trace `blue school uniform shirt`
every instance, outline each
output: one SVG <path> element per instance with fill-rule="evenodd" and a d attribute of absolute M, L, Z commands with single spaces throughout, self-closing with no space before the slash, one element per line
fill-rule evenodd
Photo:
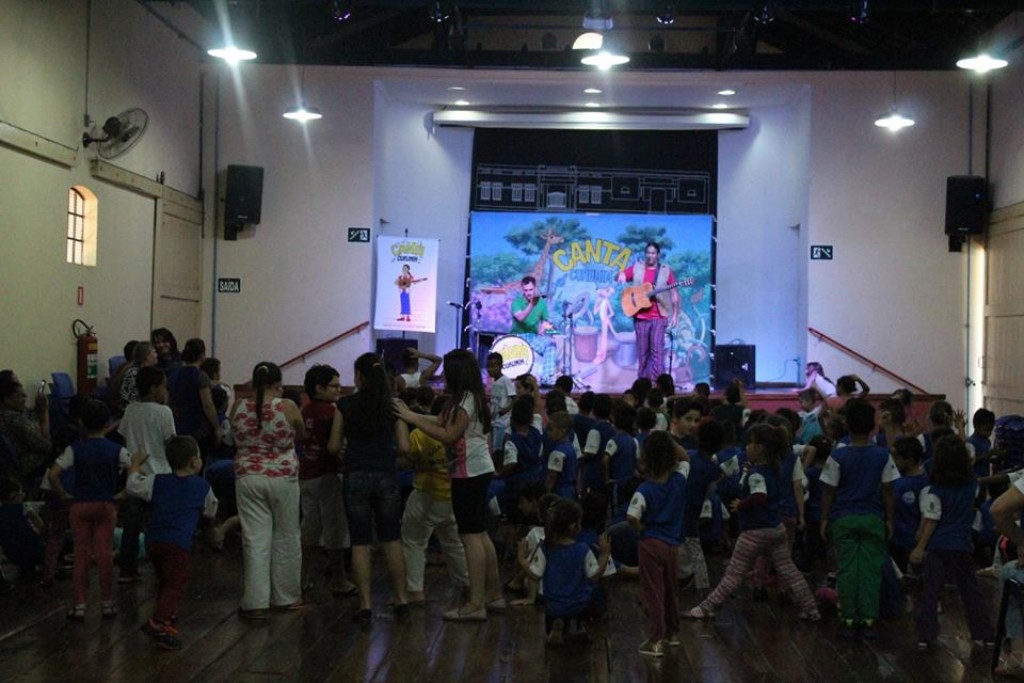
<path fill-rule="evenodd" d="M 656 539 L 673 546 L 679 546 L 683 540 L 686 497 L 686 483 L 690 464 L 683 462 L 678 469 L 672 472 L 664 483 L 646 481 L 640 484 L 630 501 L 627 516 L 639 519 L 644 527 L 640 534 L 641 539 Z"/>
<path fill-rule="evenodd" d="M 577 441 L 581 444 L 585 444 L 588 434 L 597 421 L 592 417 L 578 413 L 571 416 L 573 428 Z"/>
<path fill-rule="evenodd" d="M 573 444 L 567 441 L 550 446 L 546 456 L 546 470 L 555 471 L 558 475 L 552 492 L 563 498 L 575 500 L 577 496 L 577 470 L 578 464 L 576 452 Z"/>
<path fill-rule="evenodd" d="M 582 466 L 584 487 L 589 490 L 603 493 L 605 484 L 601 457 L 605 450 L 608 442 L 616 434 L 616 429 L 609 421 L 596 421 L 587 436 L 584 445 L 585 459 Z"/>
<path fill-rule="evenodd" d="M 741 482 L 741 500 L 755 494 L 764 494 L 766 498 L 764 505 L 737 510 L 739 527 L 741 531 L 769 528 L 775 528 L 781 524 L 781 517 L 778 510 L 780 494 L 780 472 L 767 464 L 753 465 L 743 476 Z"/>
<path fill-rule="evenodd" d="M 624 482 L 634 475 L 638 448 L 637 441 L 629 433 L 618 432 L 606 444 L 605 451 L 610 455 L 609 468 L 609 477 L 614 482 Z"/>
<path fill-rule="evenodd" d="M 920 524 L 921 516 L 921 492 L 928 484 L 928 475 L 923 472 L 918 475 L 902 476 L 893 483 L 894 496 L 894 530 L 892 538 L 892 543 L 901 548 L 912 549 L 916 546 L 916 534 Z"/>
<path fill-rule="evenodd" d="M 725 503 L 739 498 L 742 492 L 740 483 L 743 472 L 743 467 L 747 460 L 746 451 L 738 445 L 720 450 L 717 457 L 723 476 L 717 484 L 716 490 Z"/>
<path fill-rule="evenodd" d="M 524 435 L 514 430 L 506 433 L 506 441 L 504 447 L 503 465 L 515 464 L 516 468 L 506 479 L 508 485 L 514 489 L 520 489 L 529 483 L 542 480 L 543 474 L 543 438 L 539 430 L 531 426 Z"/>
<path fill-rule="evenodd" d="M 704 457 L 697 451 L 689 451 L 689 458 L 690 470 L 686 482 L 686 501 L 684 529 L 685 536 L 691 538 L 699 536 L 699 526 L 701 511 L 710 485 L 718 479 L 720 475 L 718 464 L 713 459 Z"/>
<path fill-rule="evenodd" d="M 151 508 L 147 533 L 147 542 L 159 542 L 172 543 L 190 552 L 192 548 L 192 541 L 200 515 L 206 510 L 210 513 L 206 516 L 212 517 L 216 510 L 216 498 L 213 498 L 210 484 L 202 478 L 195 475 L 183 477 L 171 473 L 154 476 L 151 498 Z"/>
<path fill-rule="evenodd" d="M 921 514 L 924 519 L 936 520 L 937 524 L 927 546 L 927 550 L 942 550 L 971 552 L 972 548 L 971 540 L 974 517 L 974 503 L 977 485 L 973 482 L 956 486 L 932 485 L 923 488 L 921 495 Z"/>
<path fill-rule="evenodd" d="M 820 482 L 836 488 L 830 521 L 834 521 L 843 517 L 858 515 L 882 516 L 883 512 L 881 489 L 882 484 L 892 482 L 899 478 L 899 473 L 888 451 L 875 445 L 861 446 L 848 446 L 834 450 L 827 460 L 820 477 Z"/>
<path fill-rule="evenodd" d="M 56 464 L 65 471 L 73 467 L 75 472 L 73 489 L 67 491 L 74 497 L 72 503 L 83 502 L 106 502 L 113 503 L 118 487 L 120 470 L 130 465 L 130 457 L 127 451 L 120 445 L 104 438 L 89 438 L 71 445 L 56 459 Z"/>
<path fill-rule="evenodd" d="M 543 578 L 545 612 L 549 617 L 564 618 L 576 616 L 587 608 L 595 587 L 590 577 L 597 575 L 598 562 L 590 548 L 586 543 L 578 541 L 570 544 L 544 543 L 539 546 L 530 563 L 532 573 Z"/>
<path fill-rule="evenodd" d="M 986 437 L 982 437 L 973 433 L 966 439 L 969 449 L 973 449 L 974 461 L 973 466 L 975 477 L 985 477 L 990 475 L 991 471 L 991 462 L 987 459 L 991 449 L 991 440 Z"/>

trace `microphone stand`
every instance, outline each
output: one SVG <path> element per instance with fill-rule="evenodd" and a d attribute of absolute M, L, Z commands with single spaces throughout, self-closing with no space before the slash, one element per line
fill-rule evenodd
<path fill-rule="evenodd" d="M 460 348 L 461 333 L 460 335 L 461 316 L 464 309 L 464 305 L 452 302 L 448 302 L 455 310 L 455 320 L 454 318 L 455 325 L 454 329 L 455 335 L 455 340 L 452 348 L 456 349 Z"/>

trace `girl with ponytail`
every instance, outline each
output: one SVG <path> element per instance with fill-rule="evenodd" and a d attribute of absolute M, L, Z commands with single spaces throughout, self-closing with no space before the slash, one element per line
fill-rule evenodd
<path fill-rule="evenodd" d="M 235 464 L 237 505 L 242 529 L 244 572 L 243 594 L 239 613 L 244 619 L 267 619 L 269 607 L 290 608 L 301 606 L 301 559 L 298 468 L 294 442 L 304 437 L 304 423 L 299 409 L 293 401 L 282 398 L 283 387 L 280 367 L 270 362 L 261 362 L 253 369 L 252 382 L 256 396 L 237 401 L 230 420 L 236 448 Z"/>
<path fill-rule="evenodd" d="M 404 555 L 400 544 L 402 499 L 396 464 L 397 455 L 409 451 L 408 431 L 399 429 L 391 399 L 391 385 L 380 357 L 372 353 L 365 353 L 356 359 L 354 366 L 354 381 L 357 392 L 338 402 L 342 417 L 342 432 L 346 440 L 345 461 L 342 490 L 352 547 L 352 578 L 358 590 L 360 603 L 353 617 L 358 622 L 367 623 L 372 619 L 371 602 L 371 551 L 375 536 L 383 548 L 395 595 L 392 609 L 397 617 L 408 613 Z"/>
<path fill-rule="evenodd" d="M 713 617 L 715 611 L 743 581 L 743 577 L 749 572 L 758 556 L 766 553 L 770 556 L 778 576 L 787 584 L 794 599 L 800 607 L 799 618 L 810 621 L 819 621 L 820 617 L 814 598 L 805 579 L 792 562 L 785 530 L 777 507 L 781 496 L 780 466 L 789 449 L 789 436 L 785 428 L 762 423 L 751 427 L 747 449 L 750 467 L 741 479 L 742 495 L 729 506 L 738 516 L 741 530 L 724 576 L 719 584 L 701 604 L 685 612 L 682 616 L 693 619 L 704 619 Z"/>

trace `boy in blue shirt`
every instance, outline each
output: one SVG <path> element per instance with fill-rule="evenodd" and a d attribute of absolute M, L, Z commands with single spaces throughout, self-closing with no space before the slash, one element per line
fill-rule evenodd
<path fill-rule="evenodd" d="M 837 582 L 843 625 L 840 630 L 839 637 L 852 638 L 859 632 L 867 639 L 877 638 L 875 622 L 879 615 L 882 563 L 885 556 L 886 538 L 892 535 L 894 512 L 893 483 L 900 475 L 887 450 L 872 444 L 870 436 L 874 426 L 875 408 L 863 398 L 849 399 L 845 406 L 847 427 L 850 434 L 850 446 L 835 449 L 828 458 L 821 474 L 822 500 L 820 531 L 824 541 L 830 529 L 838 555 L 839 570 Z"/>
<path fill-rule="evenodd" d="M 189 436 L 174 436 L 166 441 L 165 453 L 172 472 L 163 474 L 142 474 L 142 467 L 148 456 L 140 452 L 132 457 L 127 486 L 128 494 L 150 502 L 151 510 L 145 549 L 156 570 L 157 582 L 156 607 L 152 618 L 141 627 L 163 649 L 177 650 L 181 648 L 180 634 L 174 624 L 192 569 L 192 543 L 200 513 L 211 520 L 216 515 L 217 501 L 208 482 L 196 474 L 203 468 L 197 441 Z"/>

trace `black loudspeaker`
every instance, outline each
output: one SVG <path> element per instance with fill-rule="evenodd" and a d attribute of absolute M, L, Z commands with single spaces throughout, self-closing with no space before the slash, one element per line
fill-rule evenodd
<path fill-rule="evenodd" d="M 731 383 L 735 378 L 739 378 L 747 389 L 753 389 L 756 381 L 755 346 L 751 345 L 717 345 L 714 350 L 714 379 L 716 388 L 723 389 Z"/>
<path fill-rule="evenodd" d="M 985 178 L 977 176 L 951 176 L 947 178 L 945 224 L 945 234 L 953 236 L 978 235 L 984 232 L 986 221 L 987 191 Z"/>
<path fill-rule="evenodd" d="M 418 348 L 418 340 L 413 339 L 391 338 L 378 338 L 376 341 L 376 352 L 382 359 L 386 368 L 395 374 L 400 374 L 405 370 L 402 361 L 402 353 L 407 348 Z"/>
<path fill-rule="evenodd" d="M 253 225 L 260 224 L 263 180 L 264 169 L 262 167 L 229 165 L 227 169 L 224 218 L 224 223 L 232 225 Z"/>

